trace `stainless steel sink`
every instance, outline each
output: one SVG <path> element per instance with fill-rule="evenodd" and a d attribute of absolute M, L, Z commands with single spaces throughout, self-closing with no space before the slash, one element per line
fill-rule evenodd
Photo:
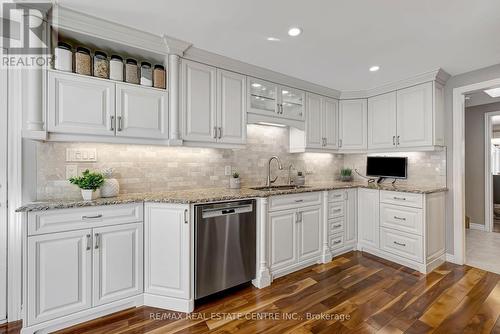
<path fill-rule="evenodd" d="M 299 189 L 308 188 L 308 186 L 290 185 L 276 185 L 274 186 L 266 186 L 256 187 L 252 187 L 249 189 L 264 191 L 273 191 L 286 190 L 290 190 Z"/>

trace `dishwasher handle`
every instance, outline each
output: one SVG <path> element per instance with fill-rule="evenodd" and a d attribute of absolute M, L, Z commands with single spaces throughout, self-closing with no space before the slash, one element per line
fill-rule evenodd
<path fill-rule="evenodd" d="M 239 214 L 248 213 L 253 211 L 253 205 L 251 204 L 247 204 L 249 205 L 245 205 L 229 207 L 213 209 L 208 209 L 202 210 L 202 218 L 210 218 L 229 215 L 235 214 Z"/>

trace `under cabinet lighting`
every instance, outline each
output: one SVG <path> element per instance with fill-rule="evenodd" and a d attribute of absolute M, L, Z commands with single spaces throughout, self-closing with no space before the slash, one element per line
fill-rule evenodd
<path fill-rule="evenodd" d="M 286 127 L 286 125 L 282 124 L 267 122 L 259 122 L 256 124 L 269 126 L 282 127 Z"/>
<path fill-rule="evenodd" d="M 498 88 L 494 88 L 485 90 L 483 91 L 491 97 L 494 98 L 500 97 L 500 87 L 496 87 Z"/>
<path fill-rule="evenodd" d="M 281 40 L 278 38 L 272 37 L 268 37 L 267 40 L 269 41 L 276 42 Z"/>

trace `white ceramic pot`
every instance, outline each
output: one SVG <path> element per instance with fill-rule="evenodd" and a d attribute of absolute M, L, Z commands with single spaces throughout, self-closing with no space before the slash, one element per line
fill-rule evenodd
<path fill-rule="evenodd" d="M 103 184 L 100 188 L 100 193 L 101 197 L 107 198 L 110 197 L 116 197 L 119 193 L 119 189 L 120 189 L 118 180 L 113 178 L 109 178 L 111 179 L 105 179 L 104 183 Z"/>
<path fill-rule="evenodd" d="M 90 201 L 99 198 L 100 195 L 99 190 L 83 189 L 81 189 L 82 196 L 84 201 Z"/>
<path fill-rule="evenodd" d="M 240 189 L 241 187 L 240 178 L 235 178 L 231 177 L 230 179 L 229 188 L 232 189 Z"/>

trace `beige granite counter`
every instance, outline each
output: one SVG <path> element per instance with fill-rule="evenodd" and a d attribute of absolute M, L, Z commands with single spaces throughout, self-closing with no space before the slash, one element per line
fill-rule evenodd
<path fill-rule="evenodd" d="M 56 200 L 44 202 L 37 202 L 29 203 L 17 209 L 16 212 L 42 211 L 46 210 L 70 208 L 93 206 L 122 204 L 140 202 L 175 203 L 186 204 L 214 202 L 252 198 L 267 197 L 279 195 L 352 188 L 369 188 L 394 191 L 426 194 L 437 192 L 447 191 L 446 187 L 425 187 L 406 185 L 394 185 L 387 184 L 377 185 L 364 182 L 355 182 L 351 183 L 341 182 L 329 182 L 310 184 L 303 188 L 275 190 L 271 191 L 255 190 L 248 188 L 243 188 L 238 190 L 234 190 L 223 188 L 211 188 L 195 190 L 184 190 L 148 193 L 128 194 L 110 198 L 102 198 L 91 201 L 75 200 Z"/>

